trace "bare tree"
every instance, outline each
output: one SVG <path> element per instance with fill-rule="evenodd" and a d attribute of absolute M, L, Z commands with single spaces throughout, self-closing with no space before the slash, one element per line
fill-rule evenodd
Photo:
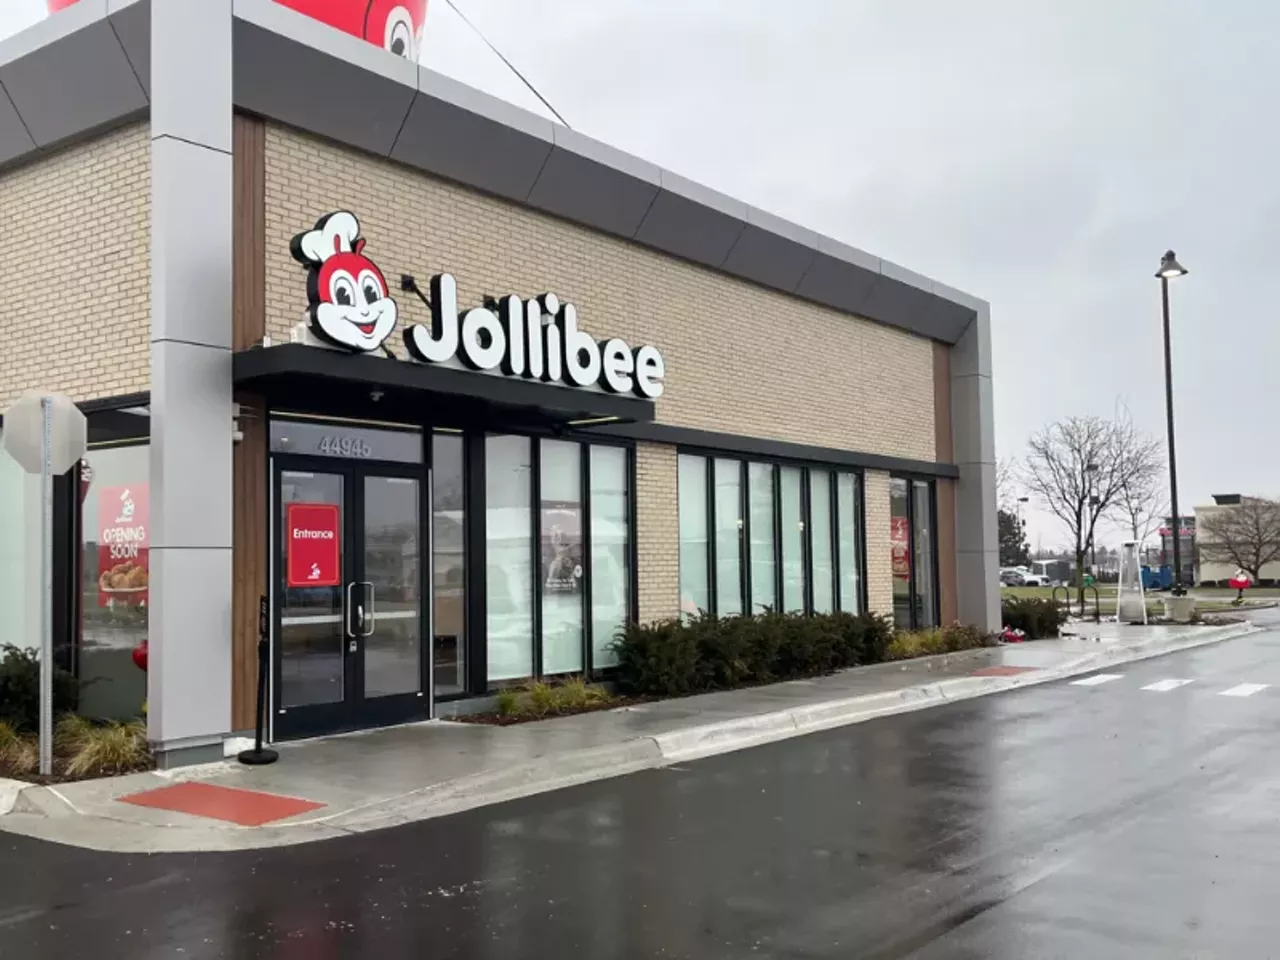
<path fill-rule="evenodd" d="M 1280 503 L 1268 499 L 1244 497 L 1239 504 L 1217 510 L 1206 514 L 1197 524 L 1197 537 L 1201 558 L 1213 562 L 1230 564 L 1245 570 L 1256 583 L 1260 578 L 1263 565 L 1280 559 Z"/>
<path fill-rule="evenodd" d="M 1162 478 L 1154 474 L 1148 478 L 1138 478 L 1134 482 L 1123 484 L 1115 502 L 1113 516 L 1117 523 L 1122 524 L 1141 548 L 1149 537 L 1158 529 L 1168 510 L 1168 500 L 1163 496 Z"/>
<path fill-rule="evenodd" d="M 1162 459 L 1160 442 L 1140 433 L 1126 414 L 1110 420 L 1093 416 L 1068 418 L 1047 426 L 1029 440 L 1022 482 L 1040 502 L 1064 524 L 1072 540 L 1080 599 L 1083 604 L 1083 573 L 1086 549 L 1099 519 L 1112 510 L 1125 487 L 1138 488 L 1160 472 Z"/>
<path fill-rule="evenodd" d="M 995 477 L 998 506 L 1007 511 L 1016 512 L 1018 470 L 1017 461 L 1011 458 L 997 458 L 995 469 Z"/>

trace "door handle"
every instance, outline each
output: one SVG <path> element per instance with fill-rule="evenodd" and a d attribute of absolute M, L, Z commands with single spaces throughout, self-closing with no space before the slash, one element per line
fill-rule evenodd
<path fill-rule="evenodd" d="M 360 634 L 361 637 L 369 637 L 373 635 L 376 630 L 376 613 L 375 592 L 374 583 L 367 581 L 363 581 L 360 586 L 367 588 L 367 599 L 369 606 L 369 629 Z M 365 620 L 362 606 L 361 611 L 361 626 L 363 627 Z"/>
<path fill-rule="evenodd" d="M 351 582 L 347 584 L 346 593 L 346 601 L 345 608 L 343 612 L 343 619 L 348 637 L 354 638 L 356 634 L 353 629 L 350 618 L 353 609 L 352 602 L 352 593 L 355 583 Z"/>

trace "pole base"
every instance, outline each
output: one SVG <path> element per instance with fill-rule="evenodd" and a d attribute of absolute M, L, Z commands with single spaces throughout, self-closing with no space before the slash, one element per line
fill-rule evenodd
<path fill-rule="evenodd" d="M 248 765 L 268 765 L 278 760 L 278 752 L 274 750 L 264 748 L 246 750 L 239 753 L 237 759 L 242 763 Z"/>

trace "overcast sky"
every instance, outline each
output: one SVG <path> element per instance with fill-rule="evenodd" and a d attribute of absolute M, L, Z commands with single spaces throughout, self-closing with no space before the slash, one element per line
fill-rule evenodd
<path fill-rule="evenodd" d="M 1274 328 L 1275 224 L 1280 211 L 1280 126 L 1274 122 L 1280 79 L 1280 5 L 1271 0 L 1077 0 L 1073 3 L 979 0 L 456 0 L 458 5 L 541 91 L 575 129 L 780 215 L 987 299 L 992 304 L 998 456 L 1020 456 L 1029 433 L 1072 413 L 1110 415 L 1122 396 L 1142 429 L 1163 436 L 1164 404 L 1158 283 L 1152 276 L 1163 251 L 1171 246 L 1191 272 L 1172 287 L 1175 390 L 1182 506 L 1186 512 L 1221 492 L 1280 494 L 1270 412 L 1277 407 L 1280 334 Z M 431 0 L 423 61 L 429 66 L 533 110 L 546 111 L 442 0 Z M 0 0 L 0 37 L 42 17 L 44 0 Z M 1052 518 L 1032 515 L 1033 545 L 1066 542 Z"/>

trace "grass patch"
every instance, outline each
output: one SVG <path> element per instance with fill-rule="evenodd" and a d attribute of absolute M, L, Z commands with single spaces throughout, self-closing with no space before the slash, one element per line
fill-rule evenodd
<path fill-rule="evenodd" d="M 53 775 L 39 778 L 44 783 L 112 776 L 151 769 L 153 760 L 146 738 L 146 727 L 142 721 L 99 723 L 69 713 L 60 718 L 55 726 L 53 750 Z M 37 779 L 39 766 L 39 741 L 37 735 L 17 733 L 10 724 L 0 723 L 0 775 L 21 779 Z"/>
<path fill-rule="evenodd" d="M 626 701 L 598 686 L 590 685 L 583 676 L 573 676 L 560 681 L 532 681 L 522 687 L 503 688 L 495 694 L 496 712 L 459 717 L 458 721 L 502 725 L 576 714 L 614 707 Z"/>

